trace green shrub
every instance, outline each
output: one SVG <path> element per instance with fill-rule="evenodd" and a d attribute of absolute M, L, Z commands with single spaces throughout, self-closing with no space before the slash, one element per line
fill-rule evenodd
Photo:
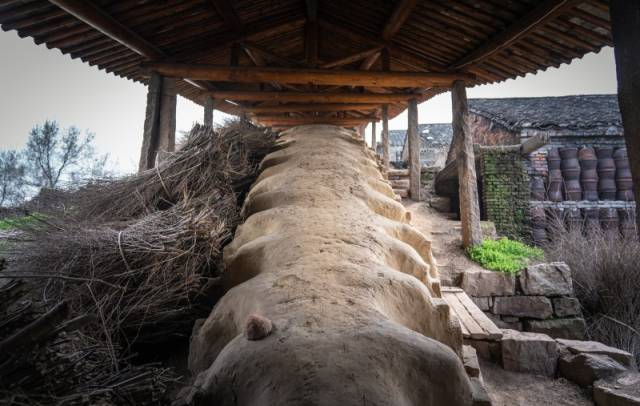
<path fill-rule="evenodd" d="M 491 270 L 510 273 L 516 273 L 522 269 L 533 259 L 542 259 L 544 255 L 543 251 L 538 248 L 532 247 L 517 241 L 510 240 L 506 238 L 502 238 L 498 240 L 485 240 L 479 245 L 469 248 L 468 252 L 471 258 L 484 267 Z"/>

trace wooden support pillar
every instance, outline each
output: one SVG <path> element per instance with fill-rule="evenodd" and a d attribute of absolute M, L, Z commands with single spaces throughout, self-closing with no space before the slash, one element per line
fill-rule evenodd
<path fill-rule="evenodd" d="M 139 172 L 155 167 L 157 155 L 159 151 L 171 152 L 175 150 L 176 105 L 177 99 L 176 80 L 172 78 L 164 78 L 156 73 L 152 73 L 149 80 L 143 139 L 139 164 Z"/>
<path fill-rule="evenodd" d="M 372 121 L 371 126 L 371 148 L 372 148 L 375 153 L 376 151 L 376 145 L 377 141 L 376 140 L 376 121 Z"/>
<path fill-rule="evenodd" d="M 409 153 L 410 190 L 410 197 L 415 201 L 420 201 L 420 180 L 421 174 L 420 151 L 420 138 L 418 130 L 418 115 L 417 100 L 413 98 L 409 100 L 408 107 L 408 128 L 407 133 Z"/>
<path fill-rule="evenodd" d="M 155 164 L 155 159 L 158 148 L 158 131 L 161 99 L 162 77 L 156 73 L 152 73 L 149 79 L 146 110 L 141 151 L 139 163 L 139 172 L 152 168 Z"/>
<path fill-rule="evenodd" d="M 158 148 L 160 152 L 171 152 L 175 151 L 176 114 L 177 98 L 176 79 L 164 77 L 162 83 L 159 130 L 159 144 Z"/>
<path fill-rule="evenodd" d="M 618 99 L 632 177 L 635 190 L 636 212 L 636 223 L 640 234 L 640 68 L 640 17 L 640 2 L 625 0 L 610 0 L 610 12 L 618 88 Z"/>
<path fill-rule="evenodd" d="M 389 164 L 390 156 L 389 158 L 390 150 L 389 139 L 388 116 L 388 106 L 383 104 L 382 111 L 382 133 L 381 137 L 383 146 L 382 151 L 383 164 L 384 168 L 389 168 Z"/>
<path fill-rule="evenodd" d="M 214 102 L 213 98 L 209 95 L 207 95 L 206 97 L 205 95 L 204 108 L 204 125 L 211 126 L 213 125 L 213 120 Z"/>
<path fill-rule="evenodd" d="M 480 214 L 473 146 L 473 142 L 468 124 L 468 106 L 464 81 L 457 81 L 453 82 L 452 93 L 452 118 L 453 140 L 459 140 L 460 146 L 456 157 L 458 170 L 460 210 L 463 247 L 468 247 L 482 243 L 482 233 L 480 225 Z"/>

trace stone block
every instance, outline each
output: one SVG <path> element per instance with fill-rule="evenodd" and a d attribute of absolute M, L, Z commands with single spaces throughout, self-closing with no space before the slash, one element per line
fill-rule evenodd
<path fill-rule="evenodd" d="M 523 330 L 523 325 L 520 321 L 520 319 L 516 317 L 507 316 L 506 315 L 507 319 L 503 316 L 496 315 L 488 312 L 484 312 L 492 322 L 493 321 L 496 326 L 501 329 L 509 329 L 521 331 Z"/>
<path fill-rule="evenodd" d="M 597 406 L 640 406 L 640 374 L 633 372 L 627 372 L 616 376 L 605 379 L 599 380 L 594 383 L 593 393 L 594 401 Z"/>
<path fill-rule="evenodd" d="M 472 406 L 491 406 L 492 402 L 481 379 L 475 377 L 470 378 L 472 393 Z"/>
<path fill-rule="evenodd" d="M 476 351 L 478 357 L 489 361 L 496 362 L 500 362 L 501 356 L 501 345 L 500 341 L 475 340 L 473 339 L 465 339 L 463 344 L 473 347 Z"/>
<path fill-rule="evenodd" d="M 627 371 L 623 365 L 611 358 L 605 355 L 591 354 L 581 353 L 583 354 L 575 354 L 567 353 L 560 356 L 558 363 L 558 369 L 560 375 L 577 384 L 584 387 L 592 385 L 594 381 L 612 376 Z"/>
<path fill-rule="evenodd" d="M 503 330 L 504 335 L 501 343 L 502 347 L 502 362 L 505 370 L 520 372 L 525 372 L 550 376 L 554 377 L 558 359 L 558 349 L 555 340 L 543 334 L 518 332 L 513 330 Z"/>
<path fill-rule="evenodd" d="M 439 212 L 447 213 L 451 212 L 451 198 L 444 196 L 432 196 L 429 200 L 429 206 L 433 208 Z"/>
<path fill-rule="evenodd" d="M 565 318 L 563 319 L 535 320 L 529 320 L 525 322 L 525 330 L 527 331 L 546 334 L 554 338 L 579 340 L 584 339 L 586 332 L 586 324 L 583 318 Z"/>
<path fill-rule="evenodd" d="M 471 297 L 472 300 L 480 310 L 485 311 L 489 311 L 491 306 L 490 304 L 491 302 L 491 298 L 489 297 Z"/>
<path fill-rule="evenodd" d="M 567 351 L 573 354 L 583 353 L 590 354 L 596 354 L 605 355 L 617 361 L 626 367 L 633 368 L 635 365 L 633 355 L 628 352 L 621 350 L 617 348 L 608 346 L 599 342 L 593 341 L 583 341 L 563 339 L 556 339 L 557 342 L 561 351 L 565 352 Z"/>
<path fill-rule="evenodd" d="M 468 377 L 480 377 L 480 369 L 477 352 L 475 348 L 469 345 L 463 345 L 463 364 L 467 373 Z"/>
<path fill-rule="evenodd" d="M 575 298 L 565 297 L 561 297 L 559 298 L 553 298 L 552 302 L 554 310 L 554 314 L 559 317 L 563 317 L 579 315 L 581 314 L 581 309 L 579 300 Z"/>
<path fill-rule="evenodd" d="M 520 286 L 525 295 L 561 296 L 566 295 L 573 295 L 572 281 L 570 268 L 564 262 L 554 262 L 552 263 L 540 264 L 526 267 L 519 275 Z"/>
<path fill-rule="evenodd" d="M 543 296 L 507 296 L 505 297 L 494 297 L 493 310 L 493 314 L 541 319 L 545 319 L 551 316 L 553 312 L 551 301 L 547 298 Z"/>
<path fill-rule="evenodd" d="M 462 277 L 461 287 L 468 295 L 476 297 L 501 296 L 511 296 L 515 294 L 515 276 L 507 273 L 484 270 L 474 270 L 465 272 Z"/>

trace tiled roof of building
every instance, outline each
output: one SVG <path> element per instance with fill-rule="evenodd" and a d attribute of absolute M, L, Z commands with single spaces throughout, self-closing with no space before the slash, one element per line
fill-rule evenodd
<path fill-rule="evenodd" d="M 418 127 L 421 137 L 423 146 L 436 146 L 449 145 L 452 138 L 452 128 L 450 123 L 432 123 L 428 124 L 419 124 Z M 406 129 L 402 130 L 389 130 L 390 145 L 404 146 L 406 139 Z"/>
<path fill-rule="evenodd" d="M 616 95 L 577 95 L 575 96 L 512 98 L 480 99 L 469 99 L 469 108 L 470 112 L 484 117 L 512 131 L 520 131 L 529 129 L 542 130 L 559 130 L 570 131 L 603 130 L 608 133 L 622 134 L 622 128 L 621 119 Z"/>

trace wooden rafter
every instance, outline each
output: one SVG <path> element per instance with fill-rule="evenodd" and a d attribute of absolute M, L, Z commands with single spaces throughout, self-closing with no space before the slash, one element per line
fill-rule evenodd
<path fill-rule="evenodd" d="M 545 0 L 524 16 L 494 36 L 490 38 L 480 46 L 451 65 L 450 68 L 456 70 L 464 68 L 471 65 L 479 63 L 496 53 L 504 49 L 525 35 L 531 32 L 546 22 L 560 14 L 568 7 L 572 7 L 576 5 L 576 0 Z"/>
<path fill-rule="evenodd" d="M 160 49 L 143 38 L 139 35 L 116 20 L 101 9 L 90 2 L 75 0 L 51 0 L 49 1 L 87 24 L 140 55 L 150 59 L 164 58 L 168 55 Z"/>
<path fill-rule="evenodd" d="M 320 68 L 332 68 L 339 67 L 353 63 L 364 59 L 368 59 L 375 55 L 376 56 L 373 60 L 374 62 L 382 47 L 376 45 L 375 47 L 362 51 L 354 53 L 338 59 L 320 65 Z"/>
<path fill-rule="evenodd" d="M 392 14 L 385 25 L 382 32 L 382 36 L 383 40 L 387 41 L 391 41 L 394 36 L 400 29 L 411 13 L 417 2 L 417 0 L 400 0 L 396 4 Z"/>
<path fill-rule="evenodd" d="M 238 33 L 242 32 L 244 28 L 234 8 L 232 3 L 228 0 L 210 0 L 213 6 L 218 13 L 224 21 L 226 26 L 232 31 Z"/>
<path fill-rule="evenodd" d="M 367 103 L 386 104 L 403 102 L 412 97 L 418 97 L 421 95 L 414 93 L 402 93 L 382 94 L 376 93 L 330 92 L 270 92 L 248 91 L 223 91 L 219 90 L 210 93 L 217 100 L 250 101 L 256 102 L 263 101 L 309 103 Z"/>
<path fill-rule="evenodd" d="M 376 52 L 365 59 L 362 62 L 360 66 L 360 70 L 369 70 L 378 59 L 380 56 L 380 52 Z"/>
<path fill-rule="evenodd" d="M 321 18 L 319 21 L 320 26 L 335 33 L 345 37 L 354 42 L 367 44 L 373 46 L 378 46 L 385 47 L 390 50 L 393 54 L 394 59 L 402 61 L 406 65 L 413 67 L 416 70 L 420 70 L 438 72 L 443 72 L 447 70 L 446 66 L 428 59 L 421 55 L 418 55 L 396 44 L 392 44 L 370 35 L 356 30 L 352 28 L 347 28 L 343 26 Z"/>
<path fill-rule="evenodd" d="M 377 104 L 361 104 L 321 103 L 309 103 L 307 104 L 288 104 L 272 106 L 263 106 L 248 108 L 244 109 L 247 113 L 260 114 L 281 113 L 285 113 L 293 111 L 300 112 L 321 112 L 344 111 L 355 110 L 359 111 L 370 110 L 376 110 L 381 106 Z"/>
<path fill-rule="evenodd" d="M 302 69 L 290 68 L 247 67 L 243 66 L 233 67 L 220 65 L 186 64 L 161 62 L 142 63 L 142 67 L 169 77 L 184 78 L 195 80 L 207 80 L 216 82 L 250 83 L 263 83 L 270 82 L 299 84 L 357 86 L 413 88 L 420 87 L 449 87 L 454 80 L 462 80 L 471 81 L 475 80 L 475 75 L 462 73 L 450 73 L 374 71 L 367 72 L 351 70 Z"/>
<path fill-rule="evenodd" d="M 254 55 L 255 53 L 260 54 L 264 58 L 273 62 L 275 62 L 285 67 L 290 67 L 301 66 L 301 64 L 296 61 L 286 57 L 281 56 L 273 52 L 268 50 L 253 42 L 245 40 L 240 42 L 245 50 L 250 50 Z M 261 66 L 266 66 L 266 62 L 264 65 L 258 65 Z"/>

